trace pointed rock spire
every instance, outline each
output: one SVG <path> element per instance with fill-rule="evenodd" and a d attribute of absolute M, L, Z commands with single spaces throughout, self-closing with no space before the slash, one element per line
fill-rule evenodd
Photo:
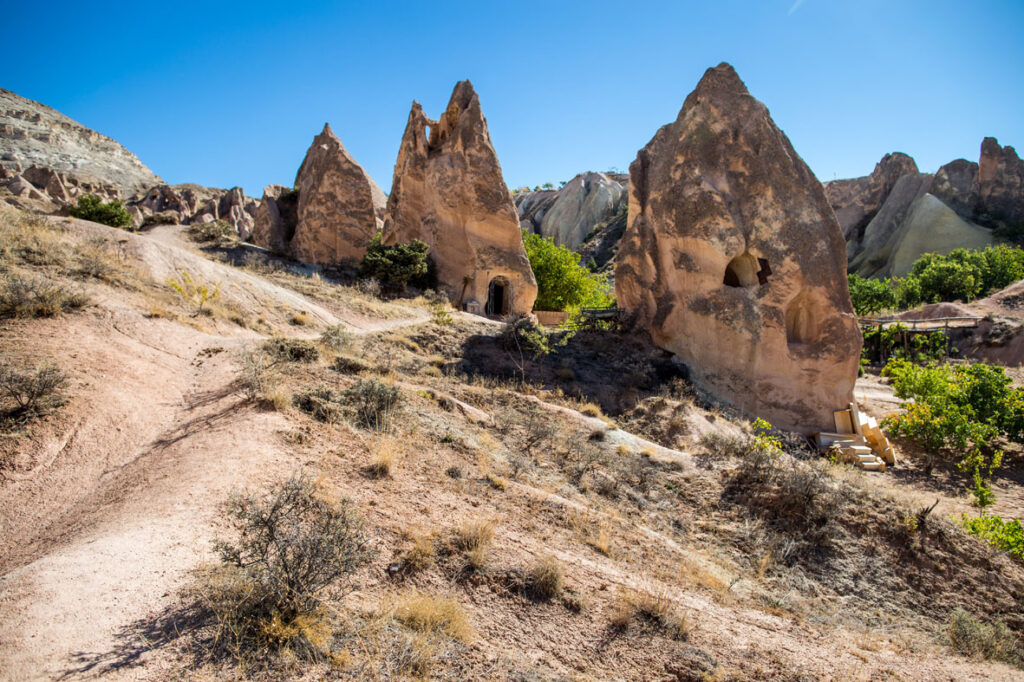
<path fill-rule="evenodd" d="M 446 110 L 436 122 L 428 118 L 414 100 L 398 153 L 383 235 L 385 245 L 420 239 L 430 245 L 439 285 L 457 306 L 474 301 L 494 315 L 531 311 L 538 289 L 523 246 L 517 213 L 502 174 L 475 91 L 468 80 L 456 84 Z"/>
<path fill-rule="evenodd" d="M 784 428 L 806 432 L 834 429 L 831 411 L 846 407 L 852 399 L 862 341 L 847 289 L 845 242 L 819 182 L 769 116 L 767 108 L 751 96 L 731 66 L 724 64 L 708 70 L 674 122 L 659 130 L 630 167 L 629 225 L 621 243 L 615 280 L 618 303 L 657 344 L 675 353 L 689 368 L 694 380 L 719 398 Z"/>

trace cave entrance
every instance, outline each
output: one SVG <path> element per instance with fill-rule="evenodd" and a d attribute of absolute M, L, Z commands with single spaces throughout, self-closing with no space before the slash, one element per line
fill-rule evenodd
<path fill-rule="evenodd" d="M 488 297 L 485 309 L 485 314 L 489 315 L 502 316 L 508 313 L 509 300 L 508 291 L 508 281 L 503 277 L 497 277 L 491 280 L 488 289 Z"/>
<path fill-rule="evenodd" d="M 734 287 L 744 287 L 748 288 L 766 284 L 772 272 L 767 259 L 756 257 L 746 251 L 731 260 L 726 267 L 723 283 L 727 286 Z"/>

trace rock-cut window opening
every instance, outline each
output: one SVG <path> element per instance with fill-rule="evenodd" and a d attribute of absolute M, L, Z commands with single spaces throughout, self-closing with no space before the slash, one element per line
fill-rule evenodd
<path fill-rule="evenodd" d="M 755 257 L 748 252 L 744 252 L 731 260 L 726 267 L 723 283 L 727 286 L 734 287 L 753 287 L 766 284 L 771 271 L 767 259 Z"/>

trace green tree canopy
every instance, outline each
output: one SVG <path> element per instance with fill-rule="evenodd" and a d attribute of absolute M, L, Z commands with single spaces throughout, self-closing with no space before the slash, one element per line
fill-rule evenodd
<path fill-rule="evenodd" d="M 70 208 L 69 212 L 72 217 L 91 221 L 114 227 L 129 227 L 132 223 L 132 216 L 119 199 L 104 204 L 99 196 L 89 194 L 79 197 L 77 205 Z"/>
<path fill-rule="evenodd" d="M 556 245 L 552 239 L 524 231 L 524 245 L 538 285 L 538 294 L 534 308 L 538 310 L 565 311 L 585 306 L 610 306 L 614 301 L 607 278 L 591 272 L 580 264 L 580 255 L 563 246 Z"/>
<path fill-rule="evenodd" d="M 410 280 L 426 276 L 428 272 L 428 264 L 427 255 L 430 247 L 423 241 L 415 239 L 411 242 L 387 246 L 382 245 L 380 232 L 372 240 L 360 265 L 360 275 L 364 277 L 372 277 L 387 283 L 405 287 Z"/>

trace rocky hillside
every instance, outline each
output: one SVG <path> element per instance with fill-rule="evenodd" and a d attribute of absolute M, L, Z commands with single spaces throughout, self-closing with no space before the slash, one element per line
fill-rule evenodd
<path fill-rule="evenodd" d="M 163 182 L 133 154 L 116 141 L 84 126 L 65 115 L 45 105 L 22 97 L 8 90 L 0 89 L 0 166 L 15 175 L 32 166 L 58 171 L 80 182 L 110 185 L 120 188 L 126 198 L 144 191 Z"/>
<path fill-rule="evenodd" d="M 632 335 L 582 330 L 548 356 L 534 360 L 509 349 L 502 324 L 455 311 L 442 321 L 427 298 L 382 300 L 370 291 L 320 277 L 254 247 L 236 243 L 196 246 L 178 225 L 131 233 L 79 220 L 19 215 L 0 205 L 0 291 L 56 290 L 67 299 L 60 312 L 27 308 L 0 320 L 0 364 L 22 372 L 53 364 L 66 379 L 43 415 L 29 419 L 3 401 L 8 417 L 0 454 L 0 680 L 341 679 L 565 680 L 1024 679 L 1024 673 L 1005 664 L 961 657 L 949 645 L 948 624 L 962 609 L 974 619 L 1005 622 L 1013 637 L 1023 631 L 1024 568 L 967 535 L 949 520 L 970 509 L 955 485 L 931 485 L 908 454 L 906 475 L 869 474 L 808 456 L 796 443 L 774 457 L 751 457 L 747 425 L 694 391 L 665 353 Z M 294 628 L 266 616 L 252 642 L 231 640 L 233 584 L 213 542 L 233 539 L 224 505 L 234 490 L 268 495 L 295 471 L 317 482 L 319 501 L 349 500 L 372 553 L 353 565 L 346 585 Z M 221 291 L 204 309 L 164 283 L 181 270 Z M 1017 474 L 1001 480 L 993 513 L 1015 515 L 1023 495 Z M 380 423 L 358 417 L 370 389 L 399 396 Z"/>
<path fill-rule="evenodd" d="M 1011 146 L 1002 147 L 995 138 L 984 138 L 978 164 L 960 158 L 943 166 L 934 174 L 921 173 L 911 157 L 898 152 L 885 155 L 870 176 L 825 183 L 826 193 L 840 223 L 847 241 L 850 271 L 865 276 L 903 275 L 922 253 L 932 251 L 947 253 L 956 248 L 980 248 L 1004 236 L 1010 236 L 1024 224 L 1024 164 Z"/>

